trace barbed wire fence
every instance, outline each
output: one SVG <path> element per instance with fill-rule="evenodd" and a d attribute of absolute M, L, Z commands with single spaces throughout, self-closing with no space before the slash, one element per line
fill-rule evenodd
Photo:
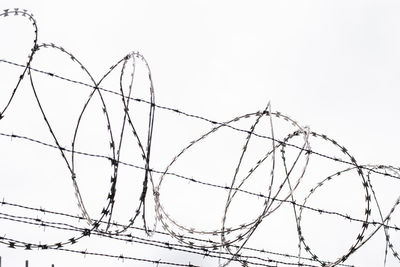
<path fill-rule="evenodd" d="M 42 166 L 62 179 L 68 178 L 72 189 L 64 191 L 73 194 L 79 215 L 72 209 L 68 212 L 3 199 L 0 203 L 0 219 L 3 227 L 0 236 L 0 243 L 9 248 L 50 250 L 109 258 L 122 261 L 146 262 L 153 265 L 192 266 L 204 266 L 201 261 L 180 262 L 140 256 L 129 250 L 119 255 L 93 249 L 82 249 L 78 245 L 92 239 L 134 244 L 148 249 L 155 248 L 172 253 L 179 253 L 211 259 L 219 266 L 350 266 L 353 255 L 360 253 L 379 235 L 383 235 L 384 252 L 374 251 L 382 257 L 382 263 L 385 267 L 389 257 L 400 262 L 398 247 L 392 237 L 400 228 L 396 225 L 397 208 L 400 203 L 400 196 L 394 192 L 400 178 L 400 168 L 392 166 L 359 163 L 346 147 L 326 135 L 315 132 L 282 113 L 273 110 L 270 102 L 263 109 L 222 122 L 158 104 L 149 63 L 139 52 L 132 52 L 119 60 L 97 81 L 77 57 L 62 47 L 52 43 L 39 43 L 37 22 L 26 9 L 5 9 L 0 15 L 1 23 L 17 19 L 32 24 L 32 40 L 25 63 L 8 57 L 0 58 L 1 73 L 0 132 L 3 159 L 10 158 L 14 166 L 2 165 L 2 180 L 9 180 L 14 174 L 15 165 L 25 165 Z M 173 132 L 171 136 L 156 130 L 161 121 L 156 119 L 164 114 L 174 116 L 177 121 L 188 120 L 207 124 L 202 132 L 191 135 L 187 143 L 165 164 L 159 160 L 169 149 L 158 149 L 156 140 L 161 136 L 173 145 L 172 137 L 179 140 L 183 131 Z M 291 253 L 262 248 L 264 231 L 269 228 L 276 229 L 270 219 L 277 216 L 279 230 L 290 233 Z M 32 109 L 22 116 L 27 120 L 35 121 L 35 125 L 21 127 L 25 132 L 15 132 L 18 115 L 13 109 L 21 94 L 26 94 L 26 87 L 32 90 L 31 100 L 39 115 L 34 118 Z M 350 224 L 349 232 L 339 229 L 340 233 L 350 240 L 336 250 L 320 248 L 314 240 L 320 238 L 326 243 L 330 243 L 324 235 L 328 235 L 332 226 Z M 21 172 L 27 179 L 39 184 L 45 173 L 40 166 L 37 172 Z M 68 61 L 63 66 L 39 67 L 52 57 Z M 104 203 L 99 207 L 98 193 L 102 193 Z M 51 151 L 49 158 L 41 158 L 43 151 Z M 63 94 L 58 88 L 61 84 L 68 87 Z M 46 203 L 60 201 L 44 196 Z M 387 185 L 394 189 L 391 194 L 386 193 Z M 40 195 L 55 190 L 44 188 Z M 119 197 L 117 189 L 129 196 Z M 53 234 L 37 233 L 38 228 Z M 268 239 L 284 239 L 280 234 Z M 167 120 L 168 127 L 178 127 Z M 22 234 L 15 227 L 26 229 Z M 204 157 L 196 154 L 204 150 Z M 333 192 L 326 192 L 328 184 Z"/>

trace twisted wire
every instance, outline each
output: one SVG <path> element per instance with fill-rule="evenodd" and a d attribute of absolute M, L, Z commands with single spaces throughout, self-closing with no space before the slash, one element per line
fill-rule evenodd
<path fill-rule="evenodd" d="M 38 29 L 35 19 L 25 9 L 5 9 L 0 15 L 0 20 L 13 16 L 24 18 L 32 24 L 34 33 L 33 44 L 28 54 L 27 64 L 16 63 L 11 60 L 0 59 L 1 63 L 19 67 L 23 69 L 4 106 L 0 108 L 0 124 L 8 115 L 9 109 L 24 78 L 27 77 L 43 121 L 52 139 L 52 143 L 38 140 L 28 136 L 11 133 L 0 133 L 0 136 L 24 140 L 59 150 L 63 162 L 69 173 L 78 207 L 82 216 L 72 218 L 84 219 L 90 228 L 83 228 L 58 222 L 47 222 L 29 217 L 1 213 L 1 219 L 27 224 L 36 225 L 75 232 L 73 237 L 46 244 L 41 242 L 33 243 L 6 237 L 0 238 L 1 243 L 11 248 L 40 249 L 55 249 L 67 252 L 179 266 L 195 266 L 190 263 L 184 264 L 108 254 L 67 249 L 66 245 L 72 245 L 84 238 L 90 238 L 90 233 L 127 242 L 127 230 L 132 228 L 141 216 L 143 226 L 142 230 L 150 237 L 157 232 L 158 223 L 164 229 L 164 233 L 175 239 L 180 244 L 161 246 L 168 249 L 183 250 L 195 254 L 212 257 L 218 254 L 219 266 L 227 266 L 232 262 L 239 262 L 243 266 L 257 265 L 266 266 L 270 263 L 287 265 L 314 266 L 305 264 L 302 260 L 309 260 L 321 266 L 332 266 L 343 265 L 354 253 L 358 251 L 382 228 L 385 236 L 384 267 L 390 250 L 394 258 L 400 262 L 399 255 L 392 241 L 390 230 L 400 230 L 396 225 L 388 225 L 400 203 L 400 195 L 396 200 L 389 212 L 385 214 L 370 178 L 373 173 L 400 180 L 400 169 L 392 166 L 368 164 L 359 164 L 346 147 L 326 135 L 313 132 L 308 127 L 304 127 L 290 117 L 272 109 L 270 103 L 262 110 L 239 116 L 225 122 L 220 122 L 201 116 L 156 104 L 152 75 L 148 62 L 139 52 L 132 52 L 122 57 L 111 66 L 99 80 L 95 80 L 89 71 L 76 56 L 62 47 L 51 43 L 38 44 Z M 211 229 L 198 229 L 181 222 L 169 213 L 163 197 L 167 193 L 162 190 L 168 181 L 167 176 L 174 176 L 197 184 L 226 190 L 227 195 L 222 215 L 222 224 Z M 237 159 L 229 186 L 224 186 L 182 175 L 172 170 L 184 157 L 222 129 L 226 129 L 245 134 L 244 142 L 238 155 L 232 155 Z M 80 110 L 74 127 L 71 147 L 63 143 L 47 113 L 35 76 L 38 72 L 52 78 L 91 88 Z M 249 256 L 242 252 L 249 249 L 246 245 L 267 218 L 284 205 L 289 204 L 293 209 L 293 216 L 297 230 L 298 246 L 297 263 Z M 212 128 L 191 141 L 179 151 L 162 171 L 153 169 L 150 156 L 158 150 L 152 146 L 156 109 L 170 112 L 210 123 Z M 305 210 L 313 211 L 314 214 L 331 215 L 354 222 L 360 223 L 360 228 L 353 241 L 345 253 L 328 260 L 319 256 L 304 234 L 303 218 Z M 314 195 L 337 177 L 354 171 L 364 196 L 363 219 L 339 212 L 313 207 L 307 204 Z M 77 155 L 106 159 L 111 163 L 111 179 L 104 206 L 97 216 L 89 214 L 78 180 L 80 174 L 77 170 Z M 139 200 L 136 204 L 130 205 L 133 214 L 126 223 L 114 222 L 117 186 L 120 178 L 120 167 L 124 165 L 144 171 Z M 103 126 L 107 133 L 108 152 L 109 156 L 81 151 L 77 148 L 77 142 L 82 133 L 82 125 L 90 103 L 96 103 L 103 114 Z M 68 78 L 58 74 L 31 67 L 42 50 L 51 50 L 68 59 L 84 73 L 90 83 Z M 311 189 L 300 203 L 297 196 L 304 181 L 308 179 L 307 171 L 312 163 L 311 154 L 335 163 L 345 164 L 347 167 L 326 176 Z M 262 207 L 258 215 L 239 225 L 228 226 L 233 203 L 238 197 L 239 193 L 263 199 Z M 148 100 L 133 97 L 133 87 L 136 76 L 137 59 L 144 64 L 148 85 L 147 91 Z M 128 163 L 121 159 L 121 153 L 127 149 L 124 143 L 127 138 L 127 132 L 132 133 L 141 157 L 142 163 Z M 144 137 L 140 136 L 133 114 L 132 101 L 148 104 L 147 118 Z M 122 114 L 122 127 L 117 130 L 113 127 L 110 108 L 105 92 L 121 97 L 119 110 Z M 261 168 L 271 165 L 264 178 L 266 182 L 266 193 L 255 193 L 244 188 Z M 251 146 L 256 137 L 268 141 L 264 155 L 248 168 L 245 163 L 251 153 Z M 342 156 L 330 155 L 310 149 L 314 138 L 333 147 Z M 119 92 L 101 87 L 104 81 L 119 69 Z M 145 203 L 150 200 L 154 201 L 155 220 L 151 228 L 148 223 L 149 213 Z M 276 131 L 281 123 L 293 129 L 282 138 L 276 137 Z M 252 123 L 249 129 L 243 129 L 236 124 L 244 121 Z M 127 91 L 124 85 L 123 79 L 127 74 L 131 76 Z M 296 149 L 295 155 L 288 155 L 287 147 Z M 260 128 L 267 129 L 270 135 L 260 134 Z M 374 212 L 378 213 L 379 221 L 371 219 Z M 144 242 L 161 245 L 158 241 L 140 240 Z M 24 207 L 3 201 L 2 205 Z M 301 138 L 300 145 L 295 145 L 293 140 Z M 301 253 L 307 253 L 311 258 L 305 258 Z M 371 231 L 367 230 L 370 225 L 376 227 Z M 216 254 L 208 250 L 221 250 Z M 132 71 L 127 70 L 130 62 Z M 371 202 L 377 207 L 374 211 Z M 156 180 L 154 174 L 160 175 Z M 267 126 L 262 128 L 263 121 Z"/>
<path fill-rule="evenodd" d="M 234 131 L 241 132 L 249 134 L 249 131 L 244 129 L 238 128 L 234 126 L 228 125 L 224 125 L 224 122 L 217 121 L 210 118 L 204 117 L 200 115 L 189 113 L 176 108 L 161 105 L 156 103 L 152 103 L 144 99 L 125 96 L 122 93 L 111 90 L 100 86 L 96 88 L 92 85 L 76 80 L 64 77 L 55 73 L 49 72 L 29 66 L 30 71 L 36 72 L 47 75 L 53 78 L 56 78 L 61 80 L 91 88 L 96 89 L 134 101 L 140 103 L 151 105 L 158 109 L 167 111 L 181 115 L 187 117 L 204 121 L 209 123 L 212 125 L 223 125 L 225 127 Z M 277 142 L 290 147 L 301 150 L 301 147 L 270 136 L 265 135 L 254 132 L 252 132 L 251 135 L 259 138 L 268 139 L 272 141 Z M 325 154 L 310 148 L 307 152 L 330 160 L 350 165 L 354 164 L 350 161 L 348 161 Z M 369 168 L 368 165 L 358 166 L 367 171 L 383 175 L 392 178 L 396 179 L 400 179 L 398 176 L 392 175 L 388 173 L 381 172 L 374 168 Z M 0 58 L 0 62 L 19 67 L 26 68 L 26 65 L 21 64 L 4 59 Z M 281 114 L 278 111 L 277 114 Z"/>
<path fill-rule="evenodd" d="M 142 238 L 131 233 L 122 234 L 118 233 L 105 233 L 101 231 L 94 230 L 93 232 L 89 229 L 70 224 L 57 221 L 51 221 L 42 219 L 37 216 L 33 217 L 14 215 L 0 212 L 0 219 L 26 224 L 39 226 L 44 228 L 46 227 L 59 230 L 81 232 L 88 236 L 98 236 L 110 239 L 132 243 L 144 244 L 161 248 L 200 255 L 206 257 L 228 259 L 230 259 L 223 255 L 229 255 L 229 253 L 201 248 L 195 248 L 177 243 L 164 241 L 155 239 Z M 58 212 L 51 211 L 43 208 L 34 208 L 7 202 L 3 200 L 2 205 L 5 205 L 18 208 L 36 211 L 43 215 L 50 214 L 81 220 L 85 218 L 79 216 Z M 268 258 L 266 259 L 255 256 L 247 255 L 242 256 L 246 258 L 248 263 L 258 266 L 271 266 L 261 263 L 251 262 L 252 259 L 261 261 L 262 262 L 275 263 L 285 265 L 297 265 L 299 263 L 278 261 L 273 259 Z M 285 254 L 277 253 L 269 251 L 246 247 L 243 249 L 250 251 L 255 251 L 259 253 L 283 256 L 287 258 L 296 258 L 296 256 Z M 131 226 L 130 229 L 145 232 L 145 229 Z M 10 244 L 8 239 L 2 239 L 0 242 L 9 246 Z M 25 249 L 31 250 L 33 244 L 25 244 Z M 300 266 L 317 266 L 302 262 Z M 157 234 L 168 236 L 168 233 L 156 231 Z M 302 260 L 315 261 L 311 258 L 308 258 L 302 257 Z M 183 237 L 189 239 L 195 240 L 197 238 Z M 15 243 L 11 245 L 15 247 L 16 240 L 11 240 Z M 350 266 L 341 264 L 340 266 Z M 100 222 L 105 224 L 108 222 Z"/>

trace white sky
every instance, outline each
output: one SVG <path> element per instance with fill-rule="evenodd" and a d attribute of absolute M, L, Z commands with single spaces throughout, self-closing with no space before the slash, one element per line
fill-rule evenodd
<path fill-rule="evenodd" d="M 163 1 L 40 1 L 1 0 L 0 9 L 19 7 L 33 13 L 39 28 L 39 43 L 46 42 L 60 45 L 77 57 L 98 80 L 113 63 L 132 51 L 138 51 L 145 56 L 151 68 L 155 89 L 156 103 L 219 121 L 227 121 L 237 116 L 264 109 L 270 100 L 273 111 L 280 111 L 316 132 L 328 135 L 347 148 L 360 164 L 379 164 L 399 166 L 398 152 L 400 148 L 398 119 L 400 93 L 400 3 L 396 1 Z M 49 166 L 44 162 L 60 152 L 45 155 L 43 151 L 25 151 L 24 142 L 10 141 L 1 136 L 0 143 L 8 149 L 1 148 L 0 179 L 0 197 L 10 202 L 68 212 L 76 214 L 72 186 L 62 161 L 53 161 Z M 152 155 L 155 169 L 164 170 L 173 157 L 192 140 L 210 129 L 210 124 L 156 110 L 155 132 Z M 25 259 L 30 259 L 30 266 L 100 266 L 153 266 L 131 261 L 119 261 L 55 251 L 29 253 L 0 246 L 3 267 L 22 266 Z M 238 155 L 244 140 L 227 131 L 223 137 L 227 144 L 222 151 L 210 151 L 208 147 L 193 148 L 194 154 L 176 168 L 176 172 L 195 177 L 211 177 L 219 172 L 232 174 L 234 167 L 221 171 L 218 164 L 236 162 L 229 150 L 240 139 L 239 149 L 232 152 Z M 146 246 L 132 245 L 93 238 L 82 241 L 78 248 L 136 257 L 158 259 L 216 267 L 216 262 L 189 255 L 179 254 Z M 33 136 L 50 140 L 35 122 L 39 114 L 26 76 L 24 84 L 8 113 L 14 113 L 15 120 L 0 121 L 0 132 Z M 185 222 L 205 225 L 214 223 L 206 210 L 192 209 L 208 191 L 186 183 L 181 188 L 170 186 L 170 210 Z M 253 247 L 296 253 L 296 238 L 281 242 L 275 226 L 289 235 L 293 230 L 293 221 L 282 227 L 286 215 L 282 214 L 270 222 L 274 227 L 268 228 L 267 219 L 254 235 Z M 17 58 L 5 58 L 11 61 L 18 61 L 25 39 L 31 44 L 31 27 L 12 28 L 4 18 L 0 18 L 0 36 L 15 36 L 7 40 L 1 39 L 3 51 L 0 51 L 0 59 L 15 53 Z M 78 165 L 89 178 L 82 182 L 82 190 L 94 215 L 105 201 L 107 182 L 90 180 L 92 171 L 101 176 L 103 170 L 86 168 L 84 161 Z M 384 236 L 382 232 L 359 252 L 348 262 L 357 266 L 383 266 Z M 319 200 L 312 203 L 335 208 L 329 201 L 338 196 L 349 208 L 348 212 L 362 218 L 363 207 L 356 212 L 358 202 L 346 194 L 356 192 L 363 198 L 363 191 L 343 182 L 326 194 L 327 204 Z M 0 236 L 28 238 L 34 242 L 45 240 L 54 241 L 51 231 L 28 232 L 30 228 L 23 225 L 10 225 L 5 223 L 0 228 Z M 47 100 L 62 99 L 53 106 L 55 110 L 65 104 L 70 104 L 68 97 L 73 86 L 44 78 L 40 80 L 38 73 L 38 84 L 51 88 L 55 85 L 62 90 L 44 95 Z M 70 65 L 59 55 L 40 51 L 32 66 L 47 66 L 68 74 Z M 381 197 L 388 210 L 397 196 L 398 183 L 378 178 Z M 323 232 L 331 237 L 333 244 L 351 244 L 358 230 L 340 229 Z M 328 171 L 316 161 L 310 163 L 311 173 L 319 177 L 318 181 L 339 170 L 334 166 Z M 322 238 L 313 244 L 328 259 L 336 259 L 335 255 L 329 257 L 327 239 Z M 70 114 L 67 106 L 53 118 L 62 127 Z M 12 73 L 14 67 L 1 64 L 0 83 Z M 239 217 L 253 214 L 245 201 L 238 209 L 246 210 Z M 99 141 L 88 136 L 84 145 L 96 147 Z M 84 129 L 97 129 L 101 123 L 94 119 Z M 386 266 L 394 266 L 399 262 L 390 255 Z M 30 159 L 33 164 L 22 167 L 18 160 Z M 8 94 L 0 88 L 0 106 Z M 52 176 L 61 173 L 65 180 L 53 181 Z M 212 181 L 220 185 L 229 184 L 229 179 Z M 308 227 L 319 229 L 319 222 L 309 222 Z M 322 152 L 333 153 L 330 147 L 325 150 L 321 143 Z M 70 142 L 72 135 L 65 135 L 66 142 Z M 185 197 L 173 199 L 177 195 L 184 194 L 187 188 Z M 311 148 L 318 150 L 319 145 L 317 141 Z M 182 199 L 191 203 L 183 206 Z M 212 166 L 216 159 L 222 161 Z M 217 202 L 210 197 L 210 203 Z"/>

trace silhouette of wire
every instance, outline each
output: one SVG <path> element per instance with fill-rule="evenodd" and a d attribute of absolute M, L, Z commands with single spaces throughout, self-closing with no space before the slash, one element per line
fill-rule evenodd
<path fill-rule="evenodd" d="M 25 9 L 5 9 L 0 15 L 0 20 L 10 16 L 25 17 L 33 26 L 34 36 L 27 63 L 21 64 L 1 58 L 1 63 L 23 68 L 4 107 L 0 107 L 0 123 L 9 114 L 11 105 L 24 77 L 28 78 L 40 114 L 52 141 L 42 141 L 23 135 L 0 133 L 0 136 L 24 140 L 59 150 L 62 161 L 69 173 L 80 212 L 90 227 L 84 228 L 57 222 L 51 222 L 3 213 L 2 219 L 73 232 L 74 236 L 60 241 L 47 244 L 27 242 L 6 237 L 0 238 L 0 242 L 11 248 L 40 249 L 55 249 L 75 253 L 179 266 L 195 266 L 190 263 L 184 264 L 68 249 L 65 245 L 72 245 L 92 234 L 124 241 L 130 240 L 126 232 L 142 217 L 143 229 L 149 237 L 157 232 L 158 223 L 180 245 L 165 245 L 157 241 L 141 240 L 147 244 L 163 247 L 211 257 L 218 255 L 219 266 L 227 266 L 234 261 L 246 266 L 253 265 L 270 266 L 269 263 L 305 266 L 316 266 L 304 264 L 302 260 L 309 260 L 322 266 L 336 266 L 344 263 L 382 228 L 386 238 L 385 243 L 384 266 L 389 250 L 399 262 L 400 257 L 391 240 L 390 230 L 399 230 L 397 226 L 388 225 L 400 201 L 399 196 L 388 213 L 384 213 L 370 177 L 373 173 L 400 180 L 399 168 L 383 165 L 359 164 L 345 147 L 326 135 L 313 132 L 286 115 L 272 110 L 270 102 L 264 109 L 233 118 L 225 122 L 219 122 L 200 116 L 156 104 L 152 75 L 148 62 L 139 52 L 132 52 L 117 60 L 98 81 L 92 75 L 77 57 L 62 47 L 51 43 L 38 44 L 38 31 L 35 19 Z M 173 176 L 195 183 L 228 191 L 223 211 L 221 224 L 205 231 L 179 221 L 170 214 L 164 199 L 166 176 Z M 232 178 L 229 186 L 223 186 L 175 173 L 172 169 L 191 151 L 223 129 L 228 129 L 245 134 L 244 141 L 237 155 Z M 293 217 L 297 228 L 298 244 L 297 262 L 288 262 L 245 255 L 243 251 L 249 251 L 246 245 L 266 218 L 284 205 L 289 204 L 293 209 Z M 152 145 L 156 108 L 211 123 L 212 128 L 191 141 L 176 154 L 163 171 L 152 169 L 151 159 L 154 149 Z M 47 110 L 36 77 L 38 73 L 46 75 L 52 79 L 57 79 L 90 88 L 74 124 L 71 148 L 64 144 Z M 346 252 L 329 261 L 323 259 L 309 243 L 304 232 L 305 209 L 321 215 L 332 215 L 360 224 L 359 230 Z M 306 203 L 326 185 L 341 175 L 353 172 L 364 195 L 363 219 L 334 211 L 312 207 Z M 77 167 L 78 155 L 104 159 L 111 163 L 112 172 L 105 204 L 97 217 L 89 213 L 78 181 L 80 176 Z M 114 223 L 117 186 L 121 172 L 120 165 L 143 170 L 139 201 L 130 205 L 132 217 L 126 222 Z M 84 122 L 90 106 L 97 104 L 103 115 L 102 123 L 106 133 L 108 156 L 79 150 L 78 145 L 82 132 Z M 32 67 L 39 52 L 50 50 L 67 59 L 81 71 L 90 83 L 67 78 L 59 74 L 38 69 Z M 306 173 L 312 161 L 311 154 L 335 163 L 346 164 L 346 167 L 324 176 L 301 201 L 296 195 L 307 178 Z M 263 199 L 261 211 L 253 218 L 242 224 L 230 226 L 230 212 L 240 193 Z M 133 89 L 138 62 L 144 64 L 147 77 L 147 100 L 133 97 Z M 266 193 L 255 193 L 244 188 L 259 170 L 269 167 L 264 178 Z M 143 162 L 128 163 L 121 159 L 121 154 L 126 151 L 125 140 L 129 139 L 129 131 Z M 121 125 L 119 129 L 114 128 L 109 104 L 105 92 L 119 96 L 121 101 L 117 107 L 121 115 Z M 147 104 L 146 125 L 139 130 L 145 135 L 139 135 L 132 106 L 133 101 Z M 266 141 L 263 154 L 249 168 L 246 161 L 256 137 Z M 119 92 L 103 88 L 104 81 L 115 72 L 119 76 Z M 330 145 L 340 156 L 324 154 L 311 149 L 312 142 Z M 146 204 L 149 199 L 154 201 L 155 220 L 152 229 L 148 224 L 148 212 Z M 276 137 L 280 123 L 291 128 L 281 137 Z M 244 121 L 251 122 L 249 129 L 243 129 L 236 124 Z M 371 219 L 373 211 L 379 215 L 379 222 Z M 3 205 L 24 207 L 2 201 Z M 259 133 L 261 129 L 267 129 L 268 135 Z M 303 251 L 309 254 L 311 259 L 302 256 Z M 124 77 L 130 77 L 126 88 Z M 153 174 L 160 174 L 159 180 L 154 179 Z M 367 230 L 370 225 L 375 227 L 372 232 Z M 296 149 L 289 154 L 288 147 Z M 220 250 L 216 255 L 212 250 Z"/>
<path fill-rule="evenodd" d="M 101 232 L 96 230 L 92 232 L 88 229 L 65 223 L 56 221 L 50 221 L 39 218 L 38 216 L 32 217 L 13 215 L 4 213 L 0 213 L 0 219 L 26 224 L 39 226 L 44 228 L 46 227 L 60 230 L 69 231 L 81 232 L 91 236 L 98 236 L 115 240 L 132 243 L 136 243 L 153 246 L 161 248 L 194 254 L 212 258 L 229 259 L 225 256 L 230 254 L 222 251 L 209 250 L 205 248 L 196 248 L 176 243 L 153 239 L 143 238 L 137 236 L 132 233 L 124 234 L 113 234 Z M 37 211 L 41 214 L 51 214 L 80 220 L 85 219 L 82 217 L 52 211 L 42 208 L 34 208 L 7 202 L 3 200 L 2 205 Z M 254 256 L 246 255 L 242 255 L 247 261 L 250 264 L 258 266 L 271 266 L 263 263 L 262 262 L 282 264 L 283 265 L 294 265 L 298 266 L 299 263 L 278 261 L 273 259 L 268 258 L 266 259 Z M 245 247 L 244 249 L 250 251 L 255 251 L 261 254 L 270 254 L 282 256 L 286 258 L 298 258 L 287 254 L 274 253 L 274 252 Z M 145 232 L 145 229 L 131 226 L 129 229 Z M 10 239 L 3 239 L 1 242 L 7 245 L 10 245 Z M 168 236 L 168 233 L 156 231 L 157 234 Z M 32 244 L 25 244 L 25 249 L 31 249 Z M 301 266 L 317 266 L 302 262 Z M 314 261 L 312 258 L 306 258 L 302 257 L 301 260 Z M 196 240 L 195 238 L 187 237 L 183 237 L 189 239 Z M 252 262 L 252 260 L 259 260 L 260 262 Z M 12 242 L 17 243 L 15 240 L 11 240 Z M 341 264 L 340 266 L 350 266 Z M 100 222 L 105 224 L 108 222 Z"/>
<path fill-rule="evenodd" d="M 314 208 L 310 206 L 298 203 L 296 201 L 267 196 L 261 193 L 257 193 L 236 187 L 225 186 L 202 181 L 193 177 L 188 177 L 171 172 L 163 172 L 158 170 L 150 169 L 149 171 L 156 174 L 163 174 L 177 177 L 177 178 L 186 180 L 190 182 L 205 186 L 216 188 L 227 191 L 236 191 L 257 198 L 262 198 L 292 205 L 297 207 L 315 212 L 317 214 L 321 214 L 334 215 L 350 221 L 365 223 L 374 226 L 381 226 L 398 231 L 400 227 L 394 225 L 390 225 L 376 221 L 366 221 L 362 219 L 355 218 L 349 215 L 338 212 L 326 210 L 327 209 Z M 55 149 L 59 149 L 56 146 L 37 140 L 27 137 L 14 134 L 6 134 L 0 132 L 0 136 L 1 136 L 26 140 L 37 144 Z M 381 170 L 385 168 L 396 169 L 394 166 L 382 166 L 384 165 L 372 166 L 368 165 L 366 166 L 358 166 L 361 168 L 370 170 L 370 173 L 376 173 L 391 177 L 391 176 L 395 177 L 397 176 L 376 171 L 374 172 L 374 169 L 379 169 Z M 76 154 L 92 157 L 102 158 L 112 162 L 111 157 L 106 156 L 87 153 L 85 152 L 75 151 Z M 145 170 L 145 168 L 134 164 L 118 161 L 118 164 L 143 170 Z M 63 151 L 69 152 L 73 152 L 65 147 Z M 0 204 L 11 204 L 3 201 Z M 335 173 L 335 175 L 340 175 L 340 173 Z"/>
<path fill-rule="evenodd" d="M 118 92 L 113 91 L 100 86 L 96 88 L 95 86 L 79 81 L 72 79 L 64 77 L 55 73 L 49 72 L 29 66 L 30 71 L 36 72 L 47 75 L 53 78 L 55 78 L 95 89 L 119 96 L 140 103 L 144 103 L 149 105 L 153 105 L 155 108 L 168 111 L 191 118 L 200 120 L 205 121 L 213 125 L 223 125 L 228 128 L 234 131 L 242 132 L 248 134 L 249 132 L 248 130 L 242 129 L 229 125 L 224 125 L 224 123 L 208 118 L 199 115 L 188 113 L 179 109 L 161 105 L 160 104 L 152 103 L 144 99 L 131 97 L 126 96 Z M 254 132 L 252 132 L 251 135 L 260 138 L 268 139 L 275 142 L 283 144 L 290 147 L 302 150 L 300 149 L 302 148 L 294 144 L 265 135 Z M 350 165 L 354 164 L 350 161 L 348 161 L 341 159 L 310 149 L 308 153 L 314 154 L 323 158 L 324 158 Z M 360 167 L 367 171 L 375 173 L 380 174 L 396 179 L 400 179 L 399 177 L 392 175 L 387 173 L 379 172 L 379 170 L 369 168 L 368 165 L 360 166 Z M 0 62 L 19 67 L 26 69 L 27 65 L 17 63 L 4 59 L 0 58 Z M 276 113 L 280 114 L 279 112 Z"/>
<path fill-rule="evenodd" d="M 110 254 L 106 253 L 96 252 L 90 252 L 86 250 L 75 250 L 61 247 L 59 248 L 48 247 L 45 245 L 41 245 L 41 249 L 46 249 L 44 250 L 51 249 L 61 251 L 81 254 L 85 256 L 87 255 L 107 257 L 109 258 L 113 258 L 121 260 L 130 260 L 134 261 L 151 263 L 159 265 L 184 266 L 194 267 L 199 265 L 194 265 L 190 263 L 188 264 L 172 262 L 157 260 L 148 259 L 129 256 L 124 256 L 123 254 L 117 255 Z M 1 237 L 0 242 L 5 244 L 10 248 L 15 248 L 15 242 L 17 242 L 18 241 L 9 238 Z M 27 243 L 25 247 L 26 250 L 31 250 L 30 244 Z M 17 220 L 13 220 L 19 222 L 21 222 Z"/>

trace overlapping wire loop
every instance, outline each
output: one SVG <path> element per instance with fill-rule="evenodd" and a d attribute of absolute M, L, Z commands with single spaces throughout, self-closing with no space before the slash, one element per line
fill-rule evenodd
<path fill-rule="evenodd" d="M 0 238 L 0 243 L 12 248 L 69 250 L 64 248 L 94 234 L 111 238 L 128 238 L 126 234 L 141 218 L 143 229 L 149 236 L 157 232 L 158 225 L 179 243 L 166 246 L 167 249 L 182 247 L 194 253 L 212 257 L 219 257 L 219 266 L 227 266 L 236 261 L 243 266 L 270 266 L 268 262 L 253 261 L 246 254 L 248 242 L 269 216 L 285 205 L 293 207 L 293 213 L 298 239 L 298 255 L 292 265 L 305 266 L 333 266 L 342 265 L 380 230 L 384 232 L 386 246 L 384 260 L 385 265 L 389 252 L 400 262 L 398 251 L 391 238 L 391 231 L 399 229 L 392 225 L 392 218 L 400 202 L 400 195 L 388 211 L 383 209 L 374 188 L 372 176 L 377 175 L 400 180 L 400 169 L 392 166 L 359 164 L 346 148 L 328 136 L 313 132 L 289 117 L 271 109 L 270 102 L 263 110 L 243 115 L 222 123 L 156 104 L 152 76 L 148 62 L 139 52 L 131 52 L 118 61 L 97 81 L 84 65 L 71 53 L 60 46 L 50 43 L 38 44 L 38 30 L 35 18 L 25 10 L 16 8 L 4 10 L 0 15 L 0 19 L 4 20 L 11 16 L 23 17 L 33 25 L 34 39 L 27 60 L 23 64 L 1 59 L 1 63 L 23 68 L 10 94 L 0 107 L 0 124 L 6 119 L 23 79 L 29 80 L 37 106 L 52 142 L 45 142 L 26 136 L 15 134 L 0 133 L 0 136 L 29 141 L 58 150 L 69 174 L 82 219 L 86 220 L 89 227 L 83 228 L 49 222 L 39 222 L 47 227 L 64 227 L 75 234 L 69 238 L 45 244 L 41 242 L 36 243 L 7 237 Z M 179 174 L 173 169 L 188 154 L 220 132 L 227 129 L 245 136 L 228 184 L 224 186 Z M 199 184 L 223 190 L 226 198 L 221 217 L 221 224 L 211 229 L 199 229 L 178 220 L 169 211 L 175 209 L 163 200 L 167 193 L 165 187 L 171 175 L 189 181 L 192 186 Z M 157 153 L 157 147 L 152 147 L 153 133 L 156 109 L 181 114 L 193 119 L 205 120 L 211 124 L 212 128 L 183 147 L 163 170 L 153 170 L 150 159 L 152 153 Z M 37 74 L 45 74 L 52 78 L 90 88 L 75 119 L 71 146 L 61 140 L 60 134 L 49 117 L 41 89 L 36 80 Z M 327 261 L 309 242 L 303 221 L 309 212 L 335 216 L 359 223 L 358 232 L 353 236 L 351 245 L 340 255 L 334 255 Z M 314 208 L 309 203 L 318 192 L 342 175 L 349 175 L 357 181 L 364 205 L 361 218 L 326 209 Z M 97 217 L 89 212 L 79 182 L 81 177 L 78 166 L 79 156 L 105 159 L 111 163 L 111 179 L 104 206 Z M 141 181 L 140 196 L 137 203 L 129 203 L 131 216 L 127 222 L 115 222 L 117 186 L 121 176 L 121 168 L 128 166 L 141 170 Z M 80 142 L 89 108 L 96 103 L 103 114 L 103 123 L 108 145 L 108 155 L 85 152 L 79 149 Z M 33 67 L 36 57 L 42 50 L 51 50 L 67 59 L 82 72 L 88 82 L 71 79 Z M 312 154 L 343 167 L 324 176 L 305 194 L 299 193 L 313 160 Z M 261 199 L 257 214 L 251 218 L 246 218 L 240 223 L 234 224 L 232 208 L 241 194 Z M 147 99 L 134 98 L 134 82 L 139 60 L 144 65 L 147 76 Z M 124 144 L 128 138 L 137 143 L 135 150 L 140 154 L 141 162 L 134 165 L 122 160 L 121 155 L 131 148 Z M 145 127 L 138 128 L 132 102 L 141 102 L 147 105 Z M 103 88 L 104 81 L 119 70 L 119 92 Z M 338 154 L 326 155 L 312 150 L 311 145 L 317 141 L 330 146 Z M 256 177 L 261 175 L 264 182 L 261 194 L 245 188 Z M 2 213 L 2 219 L 32 224 L 32 218 L 13 216 Z M 118 109 L 122 115 L 118 129 L 114 127 L 110 109 Z M 111 94 L 120 98 L 119 107 L 110 107 L 106 97 Z M 152 208 L 154 211 L 154 225 L 150 228 L 148 222 Z M 255 147 L 263 152 L 256 158 L 250 156 Z M 236 125 L 245 121 L 250 125 L 246 130 Z M 371 220 L 374 206 L 379 221 Z M 276 260 L 274 264 L 290 264 Z M 169 264 L 166 262 L 152 261 L 156 264 Z M 254 145 L 255 140 L 262 140 L 258 145 Z M 304 253 L 311 257 L 306 260 Z M 3 204 L 12 205 L 3 200 Z M 131 179 L 140 179 L 136 176 Z"/>

